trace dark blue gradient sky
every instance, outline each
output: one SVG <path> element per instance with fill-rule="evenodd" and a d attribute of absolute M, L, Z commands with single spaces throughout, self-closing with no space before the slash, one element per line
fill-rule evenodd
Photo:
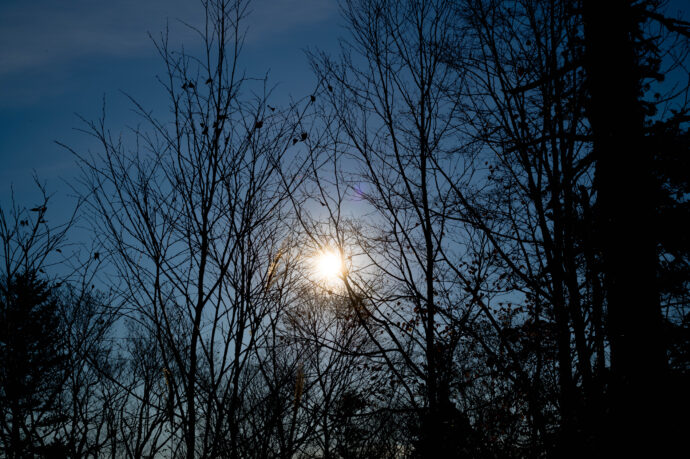
<path fill-rule="evenodd" d="M 69 188 L 78 174 L 72 155 L 54 142 L 60 141 L 82 151 L 91 147 L 89 138 L 73 129 L 82 126 L 76 114 L 92 120 L 100 116 L 103 98 L 107 101 L 108 124 L 116 132 L 137 121 L 122 90 L 163 116 L 167 108 L 166 96 L 154 78 L 165 71 L 148 34 L 158 35 L 169 25 L 172 43 L 193 51 L 197 38 L 179 20 L 194 24 L 202 24 L 202 9 L 199 2 L 192 0 L 3 0 L 0 4 L 0 203 L 7 205 L 12 187 L 18 202 L 27 206 L 33 205 L 37 196 L 32 181 L 34 172 L 54 195 L 53 201 L 61 206 L 70 206 Z M 262 76 L 270 69 L 270 83 L 277 86 L 273 98 L 278 101 L 302 97 L 313 89 L 315 82 L 304 54 L 304 48 L 337 50 L 337 36 L 342 35 L 336 0 L 254 0 L 250 7 L 252 12 L 245 23 L 248 29 L 242 62 L 249 76 Z"/>
<path fill-rule="evenodd" d="M 116 132 L 137 121 L 130 110 L 131 104 L 121 92 L 126 92 L 161 116 L 165 115 L 167 104 L 164 94 L 154 77 L 165 72 L 148 33 L 159 36 L 168 23 L 173 45 L 185 44 L 187 50 L 193 49 L 196 40 L 193 33 L 178 21 L 201 25 L 203 16 L 200 2 L 192 0 L 0 0 L 0 204 L 7 205 L 12 187 L 19 203 L 32 206 L 37 196 L 32 178 L 35 174 L 55 196 L 53 200 L 66 207 L 69 203 L 70 187 L 78 173 L 72 155 L 54 142 L 60 141 L 82 152 L 90 147 L 89 138 L 73 129 L 82 126 L 76 114 L 92 120 L 100 116 L 103 98 L 107 101 L 108 124 Z M 337 38 L 346 34 L 340 24 L 337 0 L 253 0 L 250 7 L 252 11 L 245 24 L 248 31 L 242 62 L 250 76 L 262 76 L 270 70 L 270 83 L 278 86 L 274 94 L 273 103 L 306 96 L 316 84 L 304 53 L 306 48 L 337 52 Z M 672 0 L 666 11 L 673 16 L 688 17 L 686 0 Z"/>

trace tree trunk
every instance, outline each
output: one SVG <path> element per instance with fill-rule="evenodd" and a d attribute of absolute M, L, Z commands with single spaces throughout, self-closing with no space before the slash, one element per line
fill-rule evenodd
<path fill-rule="evenodd" d="M 611 357 L 610 405 L 612 418 L 608 424 L 612 430 L 607 439 L 611 453 L 632 452 L 652 453 L 660 444 L 654 430 L 660 434 L 660 404 L 666 360 L 661 333 L 661 319 L 656 276 L 657 254 L 653 226 L 655 212 L 654 191 L 651 163 L 652 154 L 645 146 L 643 107 L 640 100 L 640 73 L 633 36 L 640 27 L 631 3 L 625 0 L 607 1 L 584 0 L 583 7 L 586 42 L 585 66 L 588 76 L 589 101 L 588 114 L 594 138 L 594 152 L 596 164 L 597 219 L 601 250 L 603 255 L 608 309 L 607 323 Z"/>

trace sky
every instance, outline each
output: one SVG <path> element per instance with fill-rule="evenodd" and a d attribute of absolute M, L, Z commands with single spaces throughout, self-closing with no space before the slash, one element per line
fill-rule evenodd
<path fill-rule="evenodd" d="M 72 201 L 70 188 L 78 174 L 72 154 L 55 143 L 61 142 L 79 151 L 90 148 L 90 138 L 74 129 L 83 126 L 78 115 L 90 120 L 98 119 L 105 97 L 107 122 L 115 132 L 123 130 L 133 118 L 130 103 L 123 93 L 128 93 L 148 108 L 163 115 L 167 104 L 164 92 L 154 78 L 165 73 L 149 34 L 156 37 L 168 27 L 173 45 L 184 44 L 189 51 L 197 43 L 193 33 L 181 23 L 202 24 L 203 14 L 200 2 L 191 0 L 1 0 L 0 5 L 0 204 L 8 205 L 11 189 L 20 204 L 32 207 L 38 197 L 32 178 L 35 174 L 61 206 L 69 206 Z M 287 100 L 289 96 L 302 97 L 313 89 L 315 82 L 304 53 L 307 48 L 336 52 L 338 36 L 343 36 L 336 0 L 252 0 L 251 13 L 246 22 L 248 32 L 241 62 L 250 76 L 262 76 L 269 71 L 269 83 L 276 85 L 275 98 Z"/>
<path fill-rule="evenodd" d="M 59 141 L 81 152 L 90 146 L 88 137 L 74 129 L 83 126 L 77 115 L 93 121 L 98 118 L 105 97 L 109 126 L 117 132 L 124 129 L 134 118 L 124 93 L 130 94 L 145 106 L 163 115 L 166 107 L 165 95 L 155 79 L 156 75 L 165 73 L 149 35 L 158 36 L 168 25 L 173 44 L 185 43 L 188 50 L 195 41 L 193 33 L 181 23 L 201 24 L 202 10 L 199 0 L 0 0 L 0 205 L 8 205 L 11 188 L 20 204 L 32 207 L 38 197 L 33 181 L 34 174 L 64 207 L 72 201 L 70 188 L 78 174 L 72 154 L 54 142 Z M 270 69 L 270 83 L 279 85 L 273 95 L 286 101 L 289 96 L 302 97 L 313 89 L 315 81 L 304 54 L 306 48 L 337 52 L 337 37 L 347 35 L 342 27 L 336 0 L 253 0 L 246 24 L 249 30 L 242 60 L 250 76 L 262 76 Z M 671 0 L 669 9 L 675 14 L 679 10 L 687 10 L 683 0 Z"/>

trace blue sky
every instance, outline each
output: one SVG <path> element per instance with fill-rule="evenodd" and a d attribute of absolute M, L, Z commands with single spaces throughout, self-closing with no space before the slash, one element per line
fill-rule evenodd
<path fill-rule="evenodd" d="M 56 139 L 77 149 L 88 149 L 89 139 L 73 129 L 81 125 L 75 113 L 94 120 L 100 113 L 103 96 L 107 101 L 107 114 L 110 126 L 116 131 L 123 129 L 133 118 L 122 91 L 132 95 L 145 106 L 163 114 L 166 106 L 165 96 L 154 78 L 165 71 L 147 33 L 157 36 L 169 24 L 172 44 L 184 43 L 187 49 L 193 47 L 195 37 L 179 20 L 194 24 L 201 24 L 202 10 L 199 1 L 188 0 L 1 0 L 0 6 L 0 204 L 7 204 L 11 185 L 19 203 L 29 206 L 37 199 L 31 176 L 35 173 L 62 206 L 69 206 L 69 187 L 78 173 L 71 154 L 55 144 Z M 301 97 L 313 89 L 314 81 L 303 51 L 306 47 L 336 51 L 338 36 L 343 34 L 336 0 L 254 0 L 250 6 L 252 13 L 247 20 L 248 33 L 242 61 L 249 75 L 260 76 L 270 69 L 270 82 L 278 85 L 275 96 L 286 100 L 289 95 Z"/>
<path fill-rule="evenodd" d="M 169 24 L 173 43 L 194 43 L 193 34 L 178 21 L 201 24 L 202 10 L 199 1 L 190 0 L 0 0 L 0 204 L 7 204 L 11 184 L 20 203 L 31 206 L 36 198 L 32 177 L 34 172 L 64 206 L 69 202 L 69 186 L 77 174 L 71 154 L 55 144 L 56 139 L 81 151 L 88 148 L 88 137 L 73 130 L 81 125 L 75 113 L 94 120 L 100 114 L 102 99 L 106 97 L 109 125 L 115 130 L 122 130 L 133 118 L 122 90 L 132 95 L 145 106 L 165 114 L 166 98 L 155 80 L 155 75 L 164 73 L 161 62 L 148 36 L 149 32 L 156 36 Z M 279 85 L 274 95 L 278 98 L 301 97 L 313 89 L 314 80 L 303 52 L 305 48 L 318 48 L 331 52 L 337 50 L 337 37 L 346 34 L 341 28 L 337 0 L 253 0 L 251 7 L 253 11 L 245 24 L 250 28 L 242 61 L 251 75 L 260 76 L 270 69 L 270 82 Z M 683 0 L 671 0 L 669 10 L 674 16 L 680 10 L 687 10 Z"/>

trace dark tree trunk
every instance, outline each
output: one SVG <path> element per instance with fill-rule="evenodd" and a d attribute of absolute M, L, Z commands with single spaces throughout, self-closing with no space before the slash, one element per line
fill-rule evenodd
<path fill-rule="evenodd" d="M 609 388 L 611 418 L 607 425 L 614 431 L 608 433 L 607 440 L 611 453 L 632 452 L 653 453 L 660 445 L 656 433 L 661 433 L 661 397 L 666 360 L 661 333 L 661 318 L 656 277 L 657 255 L 654 230 L 655 197 L 651 163 L 652 154 L 645 145 L 644 124 L 645 116 L 640 97 L 641 70 L 637 59 L 634 39 L 640 24 L 631 2 L 623 0 L 607 1 L 583 0 L 586 53 L 585 66 L 588 76 L 589 101 L 588 114 L 594 138 L 594 150 L 596 165 L 597 218 L 600 248 L 603 256 L 608 308 L 607 322 L 611 356 L 611 376 Z"/>

